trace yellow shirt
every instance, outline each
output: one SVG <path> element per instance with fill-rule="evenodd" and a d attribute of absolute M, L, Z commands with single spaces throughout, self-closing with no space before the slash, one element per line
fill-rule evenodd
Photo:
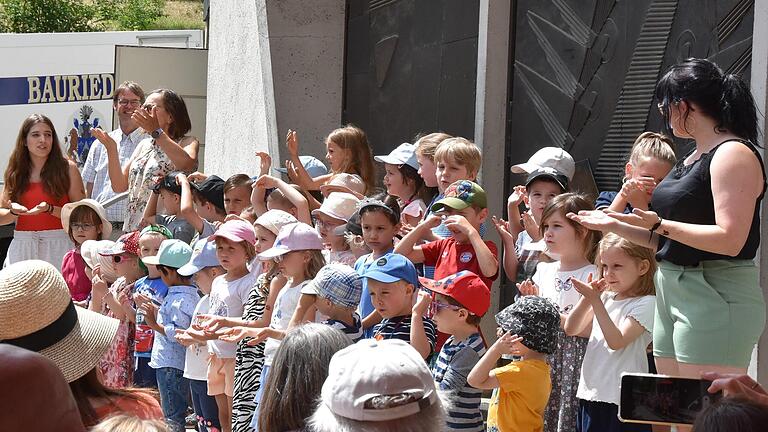
<path fill-rule="evenodd" d="M 493 398 L 489 407 L 487 422 L 487 431 L 492 432 L 540 432 L 543 428 L 543 413 L 548 401 L 551 390 L 550 368 L 547 363 L 541 360 L 521 360 L 493 370 L 500 386 Z"/>

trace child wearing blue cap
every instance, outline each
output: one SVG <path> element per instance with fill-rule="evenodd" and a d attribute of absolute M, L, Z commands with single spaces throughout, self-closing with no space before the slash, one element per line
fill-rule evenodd
<path fill-rule="evenodd" d="M 420 286 L 417 272 L 412 262 L 400 254 L 386 254 L 369 266 L 361 276 L 366 279 L 372 302 L 376 310 L 383 318 L 381 322 L 374 327 L 374 338 L 378 340 L 393 339 L 399 339 L 409 343 L 426 359 L 435 350 L 436 332 L 434 323 L 431 319 L 423 317 L 421 313 L 413 310 L 416 293 Z"/>
<path fill-rule="evenodd" d="M 187 399 L 188 380 L 183 377 L 186 349 L 175 339 L 176 331 L 186 329 L 190 326 L 194 310 L 199 300 L 196 287 L 192 286 L 190 278 L 178 274 L 178 269 L 188 262 L 192 254 L 192 248 L 180 239 L 162 241 L 157 255 L 142 258 L 146 264 L 156 266 L 164 283 L 168 286 L 168 291 L 160 309 L 152 302 L 146 302 L 139 308 L 144 314 L 146 323 L 157 333 L 153 343 L 150 366 L 156 369 L 156 374 L 163 412 L 172 430 L 184 431 Z"/>
<path fill-rule="evenodd" d="M 215 397 L 207 394 L 207 372 L 208 356 L 207 341 L 197 338 L 201 336 L 191 327 L 186 330 L 177 330 L 176 340 L 187 348 L 185 360 L 184 377 L 188 379 L 193 406 L 200 431 L 220 429 L 218 406 Z M 216 246 L 214 242 L 209 242 L 204 238 L 195 242 L 191 257 L 188 263 L 177 270 L 180 275 L 193 278 L 198 290 L 204 294 L 200 299 L 193 313 L 193 321 L 199 320 L 201 315 L 208 314 L 210 307 L 210 293 L 213 281 L 217 277 L 226 273 L 216 255 Z"/>

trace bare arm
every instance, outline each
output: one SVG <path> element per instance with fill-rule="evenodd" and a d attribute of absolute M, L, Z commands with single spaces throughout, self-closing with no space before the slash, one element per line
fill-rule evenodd
<path fill-rule="evenodd" d="M 424 255 L 421 246 L 416 246 L 416 243 L 423 237 L 425 232 L 439 225 L 441 221 L 440 216 L 433 215 L 417 226 L 402 238 L 394 248 L 394 253 L 403 255 L 414 263 L 420 263 L 424 261 Z"/>
<path fill-rule="evenodd" d="M 568 336 L 573 336 L 582 334 L 588 329 L 591 334 L 591 328 L 593 313 L 591 304 L 583 297 L 581 297 L 572 311 L 566 318 L 563 326 L 564 330 Z"/>
<path fill-rule="evenodd" d="M 196 169 L 198 165 L 198 158 L 199 142 L 197 138 L 191 137 L 184 138 L 178 143 L 171 139 L 167 134 L 163 133 L 155 141 L 158 146 L 166 153 L 176 169 L 185 172 L 190 172 Z"/>
<path fill-rule="evenodd" d="M 93 184 L 94 183 L 90 182 L 86 184 L 86 197 L 88 198 L 92 198 L 93 194 Z"/>
<path fill-rule="evenodd" d="M 482 276 L 488 277 L 492 277 L 498 273 L 499 264 L 498 260 L 487 245 L 480 236 L 479 232 L 473 228 L 472 229 L 469 238 L 475 252 Z"/>
<path fill-rule="evenodd" d="M 91 132 L 103 145 L 107 153 L 108 171 L 110 181 L 113 191 L 117 193 L 128 191 L 129 169 L 135 156 L 135 152 L 130 161 L 123 167 L 120 164 L 118 145 L 106 132 L 98 128 L 93 128 Z M 137 151 L 141 146 L 140 144 Z"/>
<path fill-rule="evenodd" d="M 157 205 L 159 193 L 152 192 L 143 213 L 143 219 L 144 223 L 149 225 L 154 224 L 156 220 L 157 210 Z"/>
<path fill-rule="evenodd" d="M 266 191 L 264 187 L 259 185 L 258 182 L 254 182 L 252 186 L 251 203 L 257 216 L 261 216 L 263 214 L 268 210 L 266 204 Z"/>
<path fill-rule="evenodd" d="M 82 178 L 76 164 L 70 161 L 69 164 L 69 178 L 68 199 L 72 202 L 81 200 L 85 198 L 85 192 Z M 60 217 L 60 208 L 58 207 L 54 210 L 55 216 Z M 57 208 L 59 212 L 55 212 Z"/>
<path fill-rule="evenodd" d="M 202 233 L 204 227 L 203 218 L 201 218 L 195 210 L 190 184 L 185 174 L 181 173 L 177 175 L 177 181 L 181 188 L 180 211 L 182 218 L 195 228 L 198 233 Z"/>
<path fill-rule="evenodd" d="M 430 354 L 432 350 L 431 346 L 425 332 L 423 320 L 423 315 L 429 305 L 431 298 L 427 293 L 419 293 L 418 301 L 413 307 L 412 312 L 410 334 L 410 343 L 412 347 L 418 351 L 422 358 L 426 359 Z"/>
<path fill-rule="evenodd" d="M 477 389 L 491 389 L 499 387 L 499 382 L 495 375 L 492 371 L 495 367 L 496 363 L 502 354 L 512 354 L 514 351 L 514 345 L 520 342 L 522 338 L 507 332 L 495 342 L 481 358 L 469 374 L 467 378 L 468 384 Z"/>

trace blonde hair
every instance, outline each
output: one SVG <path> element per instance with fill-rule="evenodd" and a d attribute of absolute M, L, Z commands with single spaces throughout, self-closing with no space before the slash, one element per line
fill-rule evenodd
<path fill-rule="evenodd" d="M 91 432 L 166 432 L 170 431 L 166 423 L 158 420 L 144 420 L 132 415 L 119 414 L 108 418 L 90 429 Z"/>
<path fill-rule="evenodd" d="M 452 137 L 452 136 L 442 132 L 435 132 L 423 136 L 417 137 L 416 144 L 417 147 L 415 152 L 419 155 L 434 160 L 435 153 L 438 146 L 441 142 Z"/>
<path fill-rule="evenodd" d="M 482 161 L 481 153 L 479 149 L 473 142 L 461 137 L 447 138 L 439 144 L 435 150 L 434 159 L 435 163 L 449 159 L 454 160 L 457 164 L 465 166 L 468 172 L 472 176 L 476 176 L 480 169 Z"/>
<path fill-rule="evenodd" d="M 654 276 L 657 266 L 653 250 L 633 243 L 628 240 L 613 233 L 607 233 L 599 243 L 598 250 L 595 262 L 598 269 L 598 276 L 603 278 L 603 273 L 601 257 L 604 252 L 611 248 L 619 248 L 629 257 L 638 262 L 645 260 L 649 263 L 648 271 L 638 279 L 636 288 L 627 295 L 635 297 L 650 295 L 655 295 L 655 289 Z"/>
<path fill-rule="evenodd" d="M 341 128 L 336 129 L 328 135 L 327 140 L 348 151 L 348 155 L 340 172 L 333 173 L 338 174 L 342 172 L 359 175 L 362 179 L 366 187 L 365 194 L 373 191 L 375 184 L 375 175 L 373 159 L 367 137 L 363 130 L 353 125 L 349 124 Z"/>
<path fill-rule="evenodd" d="M 304 250 L 310 254 L 310 258 L 305 269 L 305 277 L 308 279 L 314 279 L 317 274 L 322 267 L 326 264 L 324 255 L 323 255 L 321 250 Z"/>
<path fill-rule="evenodd" d="M 541 217 L 540 232 L 543 237 L 545 226 L 548 219 L 557 214 L 562 215 L 568 224 L 570 224 L 576 231 L 577 235 L 583 236 L 584 257 L 590 262 L 594 262 L 601 233 L 598 231 L 589 230 L 580 224 L 566 217 L 567 213 L 577 213 L 583 210 L 594 210 L 592 203 L 583 196 L 575 193 L 565 193 L 556 196 L 544 209 Z"/>
<path fill-rule="evenodd" d="M 641 159 L 654 159 L 668 163 L 672 166 L 676 165 L 677 160 L 674 149 L 675 147 L 674 143 L 670 138 L 663 134 L 652 132 L 643 132 L 635 141 L 632 147 L 629 159 L 629 163 L 636 167 L 641 161 Z"/>

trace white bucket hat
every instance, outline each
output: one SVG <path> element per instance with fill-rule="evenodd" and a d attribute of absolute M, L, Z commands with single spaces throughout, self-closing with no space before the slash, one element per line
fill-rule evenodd
<path fill-rule="evenodd" d="M 72 301 L 67 285 L 62 276 L 51 264 L 38 260 L 29 260 L 11 264 L 0 272 L 0 341 L 40 353 L 55 363 L 59 368 L 68 382 L 73 382 L 92 370 L 109 347 L 117 332 L 119 321 L 76 306 Z"/>
<path fill-rule="evenodd" d="M 328 409 L 335 415 L 353 420 L 374 422 L 394 420 L 417 414 L 432 405 L 439 402 L 437 391 L 431 374 L 425 362 L 415 349 L 403 341 L 394 339 L 378 341 L 371 339 L 365 339 L 334 354 L 330 362 L 328 376 L 323 385 L 319 410 Z"/>
<path fill-rule="evenodd" d="M 87 266 L 92 269 L 97 265 L 100 265 L 102 278 L 111 283 L 117 279 L 112 258 L 113 257 L 100 254 L 114 248 L 115 242 L 110 240 L 87 240 L 81 245 L 80 250 L 81 255 Z"/>
<path fill-rule="evenodd" d="M 360 200 L 352 194 L 340 192 L 333 192 L 328 195 L 319 208 L 312 211 L 314 217 L 317 213 L 321 213 L 333 218 L 347 222 L 357 209 L 357 206 Z"/>
<path fill-rule="evenodd" d="M 282 228 L 284 226 L 289 224 L 298 222 L 298 220 L 292 215 L 284 211 L 277 209 L 272 209 L 264 213 L 255 220 L 254 225 L 259 225 L 265 228 L 277 236 Z"/>
<path fill-rule="evenodd" d="M 94 210 L 100 218 L 102 225 L 102 238 L 108 238 L 112 231 L 112 227 L 111 222 L 107 219 L 105 210 L 103 206 L 95 200 L 86 198 L 78 201 L 65 204 L 61 209 L 61 215 L 62 227 L 67 234 L 69 234 L 70 217 L 72 212 L 79 206 L 85 206 Z"/>

